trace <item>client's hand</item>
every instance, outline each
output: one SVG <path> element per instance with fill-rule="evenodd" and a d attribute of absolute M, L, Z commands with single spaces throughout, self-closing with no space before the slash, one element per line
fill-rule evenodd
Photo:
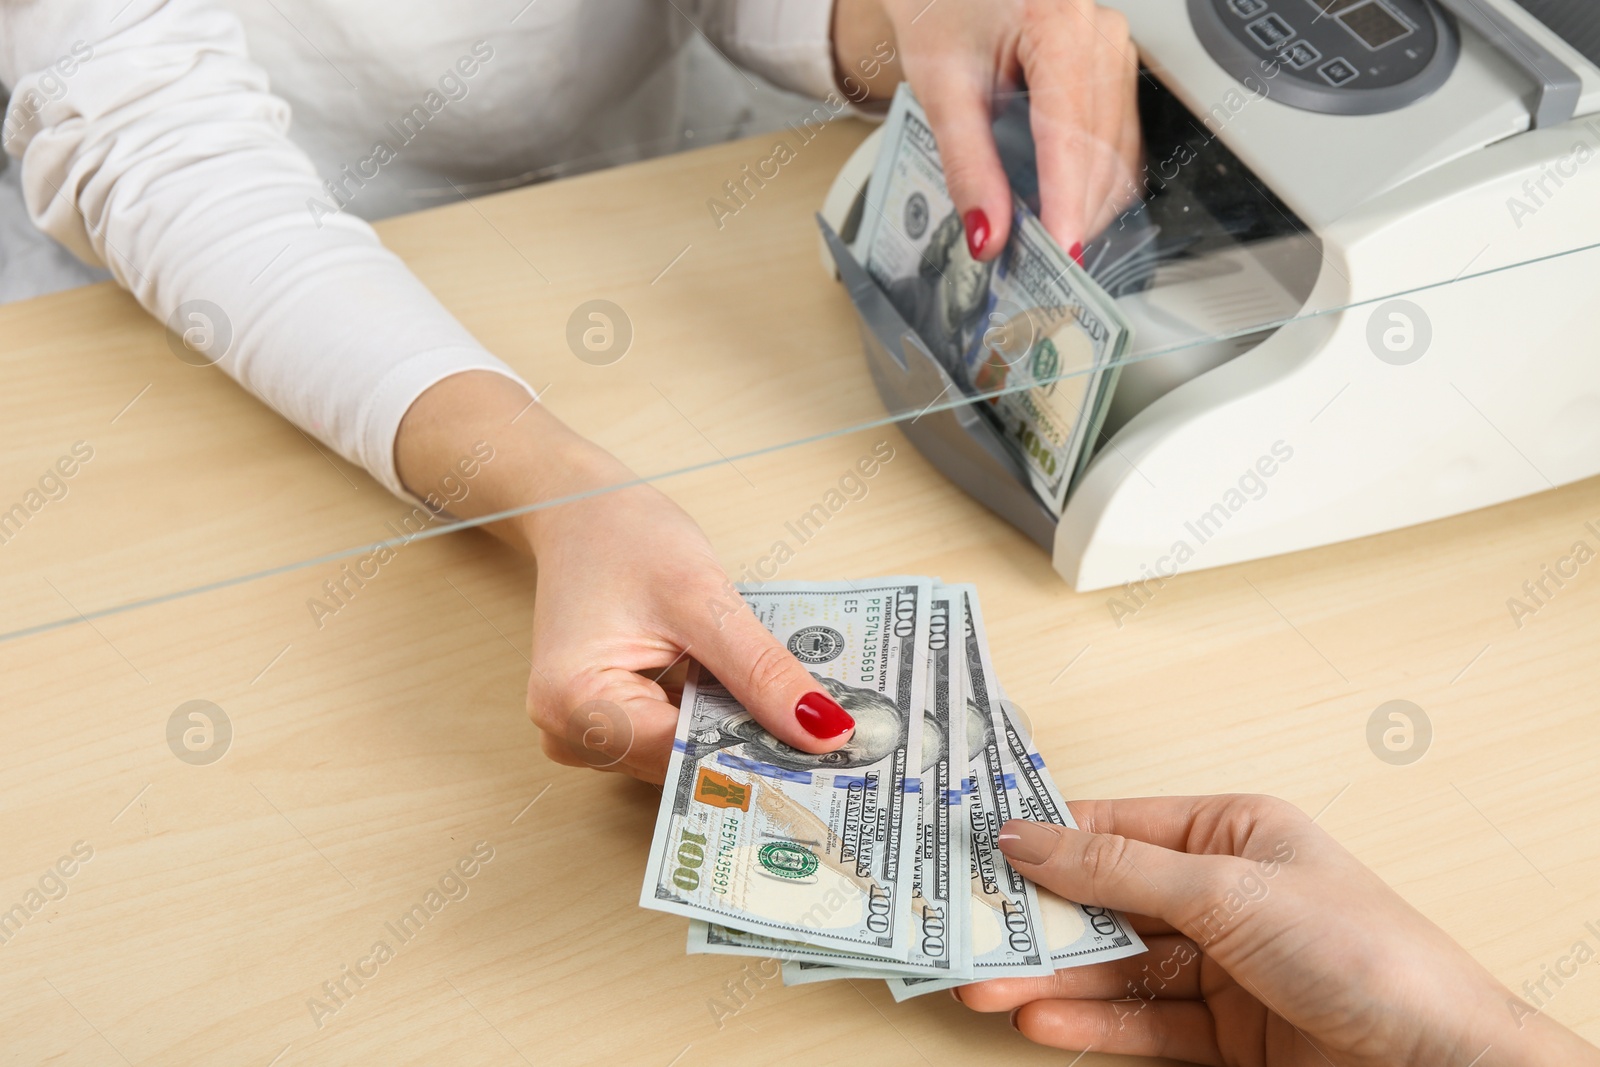
<path fill-rule="evenodd" d="M 1219 796 L 1084 802 L 1070 805 L 1082 831 L 1013 819 L 1001 830 L 1000 847 L 1022 874 L 1074 901 L 1125 910 L 1144 934 L 1151 952 L 1131 959 L 1059 972 L 1048 978 L 994 980 L 961 987 L 957 998 L 975 1010 L 1012 1012 L 1015 1027 L 1034 1041 L 1067 1049 L 1166 1057 L 1208 1065 L 1287 1067 L 1392 1067 L 1400 1065 L 1600 1064 L 1600 1052 L 1518 1000 L 1466 952 L 1293 806 L 1269 797 Z"/>

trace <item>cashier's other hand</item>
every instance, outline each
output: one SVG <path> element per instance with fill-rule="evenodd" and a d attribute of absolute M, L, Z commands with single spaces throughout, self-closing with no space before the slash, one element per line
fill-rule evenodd
<path fill-rule="evenodd" d="M 700 662 L 720 680 L 772 737 L 746 727 L 754 742 L 823 754 L 848 743 L 855 723 L 787 649 L 767 632 L 735 589 L 698 525 L 666 496 L 650 485 L 631 485 L 539 510 L 530 538 L 538 564 L 528 699 L 529 715 L 542 732 L 542 750 L 556 763 L 620 771 L 657 784 L 664 779 L 678 718 L 677 704 L 689 656 Z M 572 490 L 634 482 L 635 476 L 603 451 L 591 449 Z"/>
<path fill-rule="evenodd" d="M 1065 1049 L 1157 1057 L 1228 1067 L 1388 1067 L 1403 1064 L 1596 1064 L 1600 1053 L 1516 998 L 1474 959 L 1295 807 L 1270 797 L 1218 796 L 1089 802 L 1070 805 L 1082 831 L 1013 819 L 1001 829 L 1000 846 L 1019 872 L 1073 901 L 1123 910 L 1144 936 L 1149 953 L 1121 961 L 1065 970 L 1041 979 L 996 979 L 960 988 L 957 999 L 980 1012 L 1013 1012 L 1013 1025 L 1032 1041 Z"/>
<path fill-rule="evenodd" d="M 1138 60 L 1123 14 L 1081 0 L 882 0 L 894 29 L 901 68 L 928 115 L 941 155 L 951 196 L 966 225 L 969 249 L 977 259 L 992 259 L 1007 242 L 1011 217 L 1011 196 L 991 132 L 991 118 L 1010 94 L 1026 88 L 1037 152 L 1042 222 L 1059 244 L 1075 254 L 1133 201 L 1141 147 L 1136 95 Z"/>

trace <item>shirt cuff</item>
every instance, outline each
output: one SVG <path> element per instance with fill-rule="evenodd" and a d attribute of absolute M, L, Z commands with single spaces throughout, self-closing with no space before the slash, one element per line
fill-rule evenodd
<path fill-rule="evenodd" d="M 734 59 L 743 66 L 780 86 L 816 99 L 824 99 L 838 92 L 835 76 L 832 37 L 833 0 L 738 0 L 734 29 L 734 40 L 728 43 Z"/>
<path fill-rule="evenodd" d="M 506 364 L 483 350 L 470 347 L 451 347 L 427 351 L 408 357 L 387 373 L 362 408 L 359 419 L 358 461 L 377 480 L 398 497 L 426 507 L 426 502 L 401 484 L 395 460 L 395 447 L 401 421 L 416 399 L 434 385 L 446 378 L 469 371 L 481 370 L 496 373 L 512 380 L 528 391 L 530 402 L 537 401 L 537 393 Z"/>

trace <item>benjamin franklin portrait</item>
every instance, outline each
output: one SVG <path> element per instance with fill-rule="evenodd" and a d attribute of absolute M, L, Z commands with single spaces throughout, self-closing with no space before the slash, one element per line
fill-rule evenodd
<path fill-rule="evenodd" d="M 959 369 L 966 354 L 983 330 L 992 264 L 973 260 L 966 246 L 964 226 L 954 210 L 938 224 L 922 253 L 917 274 L 893 281 L 886 292 L 891 301 L 944 367 L 953 373 Z"/>

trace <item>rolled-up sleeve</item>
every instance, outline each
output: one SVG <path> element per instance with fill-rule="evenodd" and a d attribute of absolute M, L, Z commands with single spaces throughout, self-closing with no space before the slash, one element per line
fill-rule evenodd
<path fill-rule="evenodd" d="M 733 61 L 781 87 L 821 100 L 836 91 L 832 38 L 833 0 L 706 0 L 702 28 Z"/>
<path fill-rule="evenodd" d="M 216 364 L 261 399 L 403 497 L 393 446 L 401 419 L 418 395 L 445 377 L 467 370 L 486 369 L 520 381 L 511 369 L 486 351 L 359 219 L 333 209 L 308 157 L 287 138 L 291 112 L 247 53 L 244 31 L 235 15 L 211 0 L 85 0 L 68 4 L 0 0 L 0 80 L 13 88 L 4 126 L 5 150 L 21 164 L 25 197 L 32 220 L 90 264 L 105 265 L 151 314 L 181 330 L 194 326 L 226 346 Z"/>

